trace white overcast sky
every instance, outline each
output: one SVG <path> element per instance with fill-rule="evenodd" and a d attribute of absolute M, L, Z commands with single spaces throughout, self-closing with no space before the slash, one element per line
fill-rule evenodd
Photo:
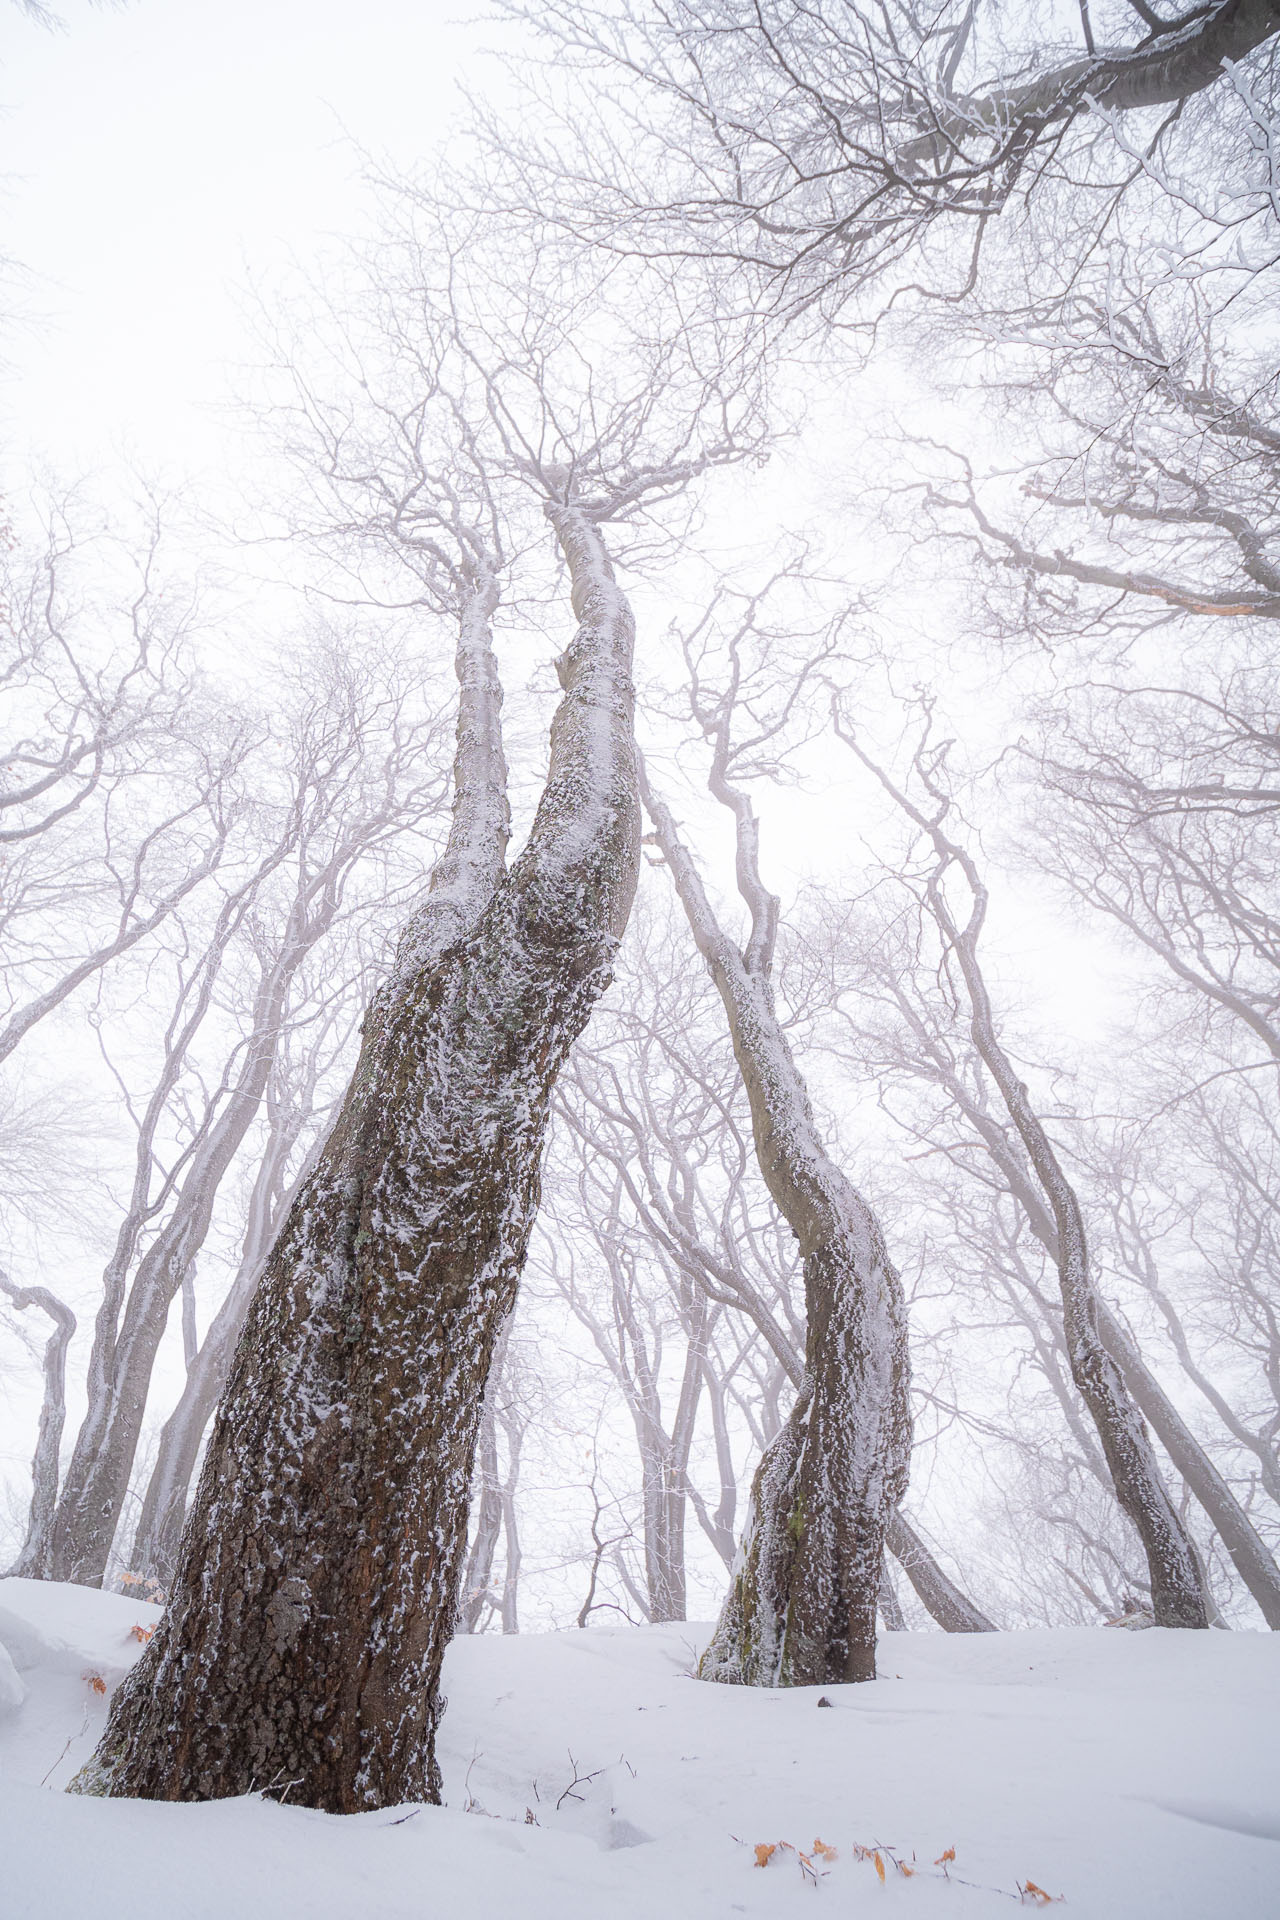
<path fill-rule="evenodd" d="M 0 392 L 10 462 L 38 456 L 63 472 L 95 470 L 125 451 L 147 468 L 197 469 L 217 459 L 223 426 L 215 410 L 228 385 L 227 366 L 247 350 L 236 288 L 283 256 L 309 257 L 322 237 L 347 231 L 359 220 L 360 191 L 351 141 L 408 159 L 432 145 L 455 108 L 462 69 L 487 89 L 497 77 L 478 49 L 501 38 L 501 28 L 460 26 L 468 0 L 134 0 L 122 9 L 58 0 L 66 30 L 43 30 L 8 0 L 0 0 L 0 170 L 5 178 L 0 252 L 21 263 L 28 280 L 21 299 L 34 322 L 4 332 L 8 375 Z"/>
<path fill-rule="evenodd" d="M 26 321 L 0 326 L 0 427 L 3 431 L 0 490 L 20 494 L 30 474 L 108 481 L 122 460 L 165 485 L 231 479 L 245 449 L 224 405 L 237 392 L 236 364 L 257 353 L 244 313 L 247 282 L 293 256 L 305 263 L 328 241 L 360 230 L 366 206 L 357 147 L 408 163 L 433 148 L 462 106 L 459 85 L 490 97 L 504 84 L 493 50 L 510 35 L 479 0 L 137 0 L 122 6 L 55 0 L 64 29 L 43 29 L 10 0 L 0 0 L 0 254 L 20 264 Z M 1106 993 L 1081 992 L 1081 956 L 1092 949 L 1061 926 L 1027 921 L 1024 903 L 1016 940 L 1037 975 L 1042 1004 L 1089 1028 L 1110 1010 Z M 766 836 L 782 882 L 793 842 L 771 824 L 786 817 L 787 795 L 772 795 Z M 824 823 L 842 845 L 854 823 L 840 816 Z M 1089 986 L 1102 986 L 1087 959 Z"/>

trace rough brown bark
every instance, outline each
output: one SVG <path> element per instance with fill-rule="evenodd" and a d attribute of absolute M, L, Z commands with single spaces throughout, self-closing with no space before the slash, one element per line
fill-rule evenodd
<path fill-rule="evenodd" d="M 396 971 L 371 1006 L 357 1070 L 332 1133 L 289 1213 L 255 1298 L 210 1441 L 169 1607 L 146 1654 L 117 1695 L 98 1754 L 78 1778 L 78 1790 L 164 1799 L 214 1798 L 258 1790 L 337 1813 L 440 1797 L 434 1745 L 441 1661 L 454 1624 L 475 1442 L 493 1347 L 512 1305 L 536 1209 L 549 1097 L 559 1067 L 607 981 L 634 890 L 640 840 L 633 751 L 632 622 L 595 526 L 580 509 L 548 508 L 570 570 L 579 629 L 558 665 L 564 694 L 552 725 L 549 776 L 525 852 L 500 879 L 503 825 L 467 838 L 463 816 L 476 784 L 462 778 L 476 717 L 490 728 L 489 774 L 494 777 L 495 702 L 459 705 L 459 798 L 443 884 L 405 932 Z M 492 669 L 486 634 L 472 636 L 471 659 L 481 673 Z"/>

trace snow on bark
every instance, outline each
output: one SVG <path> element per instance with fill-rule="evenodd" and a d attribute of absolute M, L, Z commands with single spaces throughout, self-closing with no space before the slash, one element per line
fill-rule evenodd
<path fill-rule="evenodd" d="M 1156 1623 L 1166 1627 L 1205 1628 L 1208 1622 L 1201 1576 L 1189 1535 L 1167 1492 L 1144 1423 L 1115 1358 L 1103 1341 L 1101 1304 L 1092 1278 L 1082 1209 L 1021 1080 L 998 1040 L 986 986 L 977 963 L 975 942 L 987 896 L 975 874 L 968 872 L 975 899 L 975 918 L 963 932 L 947 919 L 948 930 L 970 996 L 974 1043 L 997 1085 L 1053 1214 L 1065 1338 L 1072 1376 L 1094 1422 L 1120 1506 L 1137 1529 L 1147 1558 Z"/>
<path fill-rule="evenodd" d="M 749 1100 L 757 1157 L 769 1191 L 797 1238 L 805 1280 L 807 1331 L 804 1372 L 791 1414 L 760 1460 L 725 1606 L 698 1670 L 704 1679 L 763 1686 L 818 1684 L 875 1677 L 876 1616 L 886 1535 L 907 1482 L 910 1450 L 909 1366 L 903 1293 L 873 1211 L 821 1144 L 806 1088 L 778 1019 L 768 972 L 776 910 L 759 881 L 752 836 L 739 821 L 740 884 L 752 910 L 752 937 L 744 956 L 720 929 L 670 811 L 642 782 L 645 803 L 697 942 L 726 1008 L 734 1048 Z"/>
<path fill-rule="evenodd" d="M 1205 1628 L 1208 1623 L 1201 1577 L 1189 1535 L 1167 1492 L 1143 1420 L 1102 1333 L 1102 1306 L 1092 1277 L 1082 1210 L 1028 1094 L 997 1037 L 990 1003 L 976 957 L 975 942 L 987 896 L 975 874 L 968 872 L 975 899 L 975 918 L 963 932 L 948 919 L 947 927 L 970 996 L 974 1043 L 997 1085 L 1049 1205 L 1054 1224 L 1065 1339 L 1072 1376 L 1094 1422 L 1120 1505 L 1138 1531 L 1147 1558 L 1156 1622 L 1166 1627 Z"/>
<path fill-rule="evenodd" d="M 951 802 L 925 765 L 923 749 L 916 751 L 915 766 L 937 808 L 930 816 L 917 807 L 864 750 L 841 722 L 838 706 L 835 715 L 837 734 L 932 843 L 938 860 L 927 886 L 927 903 L 949 953 L 954 955 L 969 1003 L 973 1045 L 996 1085 L 1049 1211 L 1062 1300 L 1064 1337 L 1072 1377 L 1094 1424 L 1118 1502 L 1138 1533 L 1147 1559 L 1155 1623 L 1165 1627 L 1203 1629 L 1209 1625 L 1203 1584 L 1191 1538 L 1166 1489 L 1143 1419 L 1103 1334 L 1103 1308 L 1092 1273 L 1082 1208 L 1021 1078 L 1000 1041 L 978 950 L 990 897 L 975 862 L 942 828 Z M 951 867 L 958 867 L 971 894 L 972 907 L 963 926 L 954 918 L 942 888 L 945 875 Z"/>
<path fill-rule="evenodd" d="M 1115 1313 L 1100 1299 L 1098 1321 L 1100 1336 L 1116 1363 L 1137 1406 L 1161 1442 L 1174 1465 L 1210 1519 L 1243 1582 L 1272 1630 L 1280 1630 L 1280 1569 L 1244 1508 L 1145 1362 Z"/>
<path fill-rule="evenodd" d="M 166 1591 L 173 1576 L 189 1490 L 204 1433 L 220 1399 L 249 1307 L 280 1220 L 315 1158 L 313 1150 L 287 1196 L 283 1191 L 285 1167 L 304 1118 L 302 1110 L 293 1110 L 285 1117 L 272 1112 L 268 1141 L 251 1190 L 246 1228 L 236 1275 L 188 1369 L 179 1400 L 162 1428 L 130 1552 L 131 1571 L 152 1578 Z"/>
<path fill-rule="evenodd" d="M 476 924 L 503 874 L 510 831 L 510 812 L 501 724 L 502 692 L 490 638 L 491 623 L 499 601 L 498 581 L 490 568 L 478 568 L 468 577 L 460 612 L 455 671 L 459 691 L 454 764 L 454 797 L 450 831 L 444 852 L 432 870 L 427 899 L 405 928 L 396 955 L 396 975 L 403 978 L 430 967 L 445 949 Z"/>
<path fill-rule="evenodd" d="M 296 904 L 292 922 L 278 955 L 265 972 L 255 998 L 251 1040 L 222 1112 L 202 1131 L 169 1217 L 143 1254 L 125 1298 L 122 1263 L 111 1262 L 89 1363 L 89 1402 L 63 1482 L 52 1527 L 49 1554 L 50 1577 L 96 1586 L 101 1584 L 124 1503 L 143 1423 L 152 1372 L 174 1299 L 191 1270 L 209 1230 L 218 1191 L 258 1112 L 278 1047 L 290 986 L 303 960 L 327 927 L 333 907 L 310 916 Z"/>
<path fill-rule="evenodd" d="M 54 1324 L 43 1355 L 44 1388 L 32 1469 L 32 1493 L 26 1535 L 10 1574 L 30 1578 L 49 1578 L 50 1539 L 57 1499 L 60 1442 L 65 1421 L 65 1393 L 66 1353 L 77 1326 L 75 1313 L 47 1289 L 39 1286 L 19 1287 L 0 1269 L 0 1289 L 19 1310 L 38 1305 Z"/>
<path fill-rule="evenodd" d="M 498 585 L 492 570 L 478 565 L 465 577 L 454 671 L 458 686 L 453 812 L 446 846 L 430 877 L 428 898 L 403 937 L 396 965 L 403 970 L 411 963 L 404 944 L 412 940 L 419 968 L 480 914 L 503 870 L 510 826 L 506 768 L 501 729 L 501 689 L 489 639 L 489 625 L 498 604 Z M 132 1570 L 153 1576 L 166 1588 L 173 1574 L 189 1488 L 204 1432 L 220 1397 L 277 1220 L 270 1203 L 293 1137 L 277 1138 L 274 1129 L 254 1183 L 243 1252 L 237 1276 L 187 1374 L 180 1400 L 163 1428 L 130 1554 Z"/>
<path fill-rule="evenodd" d="M 256 1295 L 212 1434 L 167 1613 L 145 1657 L 116 1698 L 101 1747 L 76 1781 L 79 1791 L 191 1800 L 263 1791 L 343 1813 L 440 1796 L 434 1745 L 441 1661 L 454 1624 L 474 1452 L 490 1358 L 515 1296 L 536 1208 L 550 1093 L 559 1067 L 607 982 L 635 889 L 639 850 L 631 678 L 633 624 L 595 525 L 576 507 L 547 507 L 569 567 L 578 630 L 557 666 L 564 693 L 552 724 L 549 774 L 527 846 L 468 926 L 506 816 L 491 794 L 464 835 L 473 854 L 487 836 L 490 852 L 457 862 L 461 930 L 450 938 L 432 896 L 406 931 L 398 965 L 368 1011 L 360 1061 L 333 1130 L 288 1214 Z M 476 746 L 496 780 L 497 711 L 485 746 L 461 724 L 459 759 Z M 476 794 L 460 776 L 461 814 Z"/>

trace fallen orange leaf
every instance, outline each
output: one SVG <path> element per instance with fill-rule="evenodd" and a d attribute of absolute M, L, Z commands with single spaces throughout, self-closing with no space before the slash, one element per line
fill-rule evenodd
<path fill-rule="evenodd" d="M 816 1838 L 813 1847 L 813 1853 L 827 1861 L 835 1861 L 838 1857 L 837 1850 Z"/>
<path fill-rule="evenodd" d="M 943 1865 L 949 1862 L 954 1862 L 956 1855 L 955 1847 L 949 1847 L 944 1853 L 935 1860 L 934 1865 Z"/>
<path fill-rule="evenodd" d="M 755 1847 L 755 1865 L 760 1868 L 766 1867 L 777 1849 L 776 1844 L 758 1843 Z"/>
<path fill-rule="evenodd" d="M 880 1853 L 877 1850 L 874 1854 L 874 1863 L 880 1881 L 884 1883 L 886 1878 L 884 1862 Z"/>

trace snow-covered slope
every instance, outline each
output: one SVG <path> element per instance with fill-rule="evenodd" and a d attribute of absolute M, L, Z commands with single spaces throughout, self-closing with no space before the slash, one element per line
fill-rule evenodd
<path fill-rule="evenodd" d="M 147 1911 L 187 1920 L 400 1920 L 605 1920 L 721 1920 L 719 1916 L 881 1912 L 922 1920 L 1006 1914 L 1029 1882 L 1064 1900 L 1072 1920 L 1273 1920 L 1280 1911 L 1280 1636 L 1070 1631 L 971 1636 L 894 1634 L 881 1641 L 881 1680 L 861 1687 L 765 1692 L 700 1685 L 689 1672 L 706 1630 L 683 1626 L 457 1641 L 449 1655 L 443 1756 L 448 1806 L 339 1819 L 251 1798 L 196 1807 L 82 1800 L 57 1791 L 94 1743 L 106 1707 L 91 1678 L 117 1679 L 156 1611 L 116 1595 L 0 1581 L 0 1630 L 26 1695 L 19 1701 L 0 1659 L 0 1912 L 6 1920 L 125 1920 Z M 779 1842 L 780 1846 L 759 1869 L 755 1848 Z M 838 1857 L 813 1853 L 818 1838 Z"/>

